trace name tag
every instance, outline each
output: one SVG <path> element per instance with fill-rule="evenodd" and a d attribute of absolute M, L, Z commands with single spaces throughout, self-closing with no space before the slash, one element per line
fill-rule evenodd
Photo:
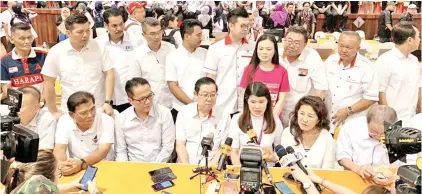
<path fill-rule="evenodd" d="M 298 71 L 298 75 L 301 76 L 307 76 L 308 74 L 308 69 L 304 68 L 299 68 Z"/>
<path fill-rule="evenodd" d="M 9 73 L 14 73 L 18 72 L 18 68 L 16 67 L 11 67 L 8 69 Z"/>
<path fill-rule="evenodd" d="M 133 49 L 134 48 L 130 45 L 126 45 L 125 47 L 125 51 L 132 51 Z"/>

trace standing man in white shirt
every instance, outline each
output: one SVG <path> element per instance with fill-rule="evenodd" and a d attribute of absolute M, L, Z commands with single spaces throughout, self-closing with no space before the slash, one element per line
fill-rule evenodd
<path fill-rule="evenodd" d="M 195 84 L 195 96 L 196 102 L 183 106 L 180 110 L 176 123 L 176 150 L 178 157 L 178 162 L 181 163 L 198 164 L 201 157 L 201 142 L 204 137 L 211 133 L 213 134 L 214 145 L 209 154 L 209 159 L 210 161 L 214 159 L 222 142 L 223 138 L 227 136 L 228 130 L 227 130 L 230 119 L 228 114 L 225 114 L 227 118 L 223 118 L 220 123 L 220 118 L 218 118 L 213 113 L 213 108 L 215 104 L 218 90 L 218 88 L 213 79 L 206 77 L 202 77 Z M 205 164 L 205 159 L 200 162 Z"/>
<path fill-rule="evenodd" d="M 183 45 L 169 54 L 166 58 L 166 64 L 165 75 L 167 83 L 171 93 L 174 95 L 172 105 L 173 109 L 171 110 L 174 122 L 175 122 L 179 110 L 185 105 L 193 102 L 194 92 L 194 83 L 203 76 L 202 72 L 207 51 L 206 49 L 199 47 L 202 40 L 202 29 L 201 24 L 199 21 L 192 19 L 187 19 L 182 22 L 180 29 L 183 41 Z"/>
<path fill-rule="evenodd" d="M 249 65 L 255 46 L 255 42 L 246 40 L 246 36 L 248 35 L 249 25 L 249 15 L 245 9 L 241 8 L 236 8 L 227 15 L 229 32 L 226 37 L 210 46 L 206 58 L 204 67 L 207 77 L 213 78 L 216 82 L 220 89 L 220 92 L 216 102 L 216 106 L 220 111 L 225 109 L 232 114 L 237 112 L 243 109 L 243 90 L 240 86 L 241 77 L 246 66 Z M 216 113 L 217 115 L 221 115 L 221 113 Z"/>
<path fill-rule="evenodd" d="M 60 162 L 60 168 L 64 175 L 70 175 L 86 169 L 89 165 L 93 165 L 103 160 L 114 160 L 114 153 L 112 147 L 114 143 L 114 120 L 106 114 L 101 112 L 97 112 L 94 96 L 88 92 L 78 91 L 70 96 L 67 101 L 67 105 L 69 112 L 62 116 L 57 123 L 57 129 L 55 137 L 56 143 L 54 149 L 54 154 Z M 69 159 L 66 154 L 66 153 L 67 149 L 69 154 Z"/>
<path fill-rule="evenodd" d="M 46 110 L 41 109 L 40 98 L 41 100 L 41 94 L 39 90 L 33 86 L 24 86 L 24 87 L 17 89 L 23 93 L 22 106 L 20 110 L 19 117 L 23 126 L 37 133 L 39 137 L 39 150 L 44 149 L 54 149 L 54 140 L 57 122 L 53 115 Z"/>
<path fill-rule="evenodd" d="M 160 23 L 156 18 L 148 17 L 142 24 L 143 31 L 142 34 L 146 39 L 147 43 L 138 48 L 134 51 L 135 57 L 135 63 L 130 71 L 132 73 L 131 77 L 141 77 L 146 79 L 150 84 L 152 90 L 155 94 L 154 102 L 158 103 L 170 109 L 172 108 L 172 95 L 165 79 L 166 57 L 169 53 L 175 50 L 175 46 L 170 43 L 162 41 L 163 28 L 162 30 Z"/>
<path fill-rule="evenodd" d="M 104 22 L 104 26 L 109 32 L 100 36 L 95 39 L 99 46 L 102 51 L 105 63 L 112 65 L 114 68 L 114 76 L 115 80 L 113 102 L 112 104 L 114 109 L 116 109 L 119 113 L 131 106 L 128 101 L 126 95 L 124 88 L 126 82 L 130 79 L 129 74 L 129 70 L 131 66 L 135 65 L 134 52 L 133 54 L 134 46 L 130 41 L 128 33 L 124 30 L 124 26 L 123 19 L 121 11 L 115 8 L 110 8 L 103 13 Z"/>
<path fill-rule="evenodd" d="M 360 44 L 361 40 L 359 35 L 355 32 L 350 31 L 341 33 L 338 43 L 338 54 L 333 54 L 325 61 L 326 65 L 326 71 L 329 89 L 327 105 L 329 107 L 329 113 L 332 118 L 332 126 L 330 132 L 333 133 L 335 128 L 342 125 L 348 119 L 365 115 L 365 111 L 378 100 L 378 93 L 379 89 L 377 76 L 370 60 L 359 54 Z"/>
<path fill-rule="evenodd" d="M 130 37 L 131 41 L 133 45 L 140 46 L 145 43 L 145 39 L 142 34 L 143 30 L 142 29 L 143 27 L 141 23 L 145 20 L 145 8 L 146 4 L 133 1 L 128 4 L 127 8 L 129 15 L 128 19 L 125 23 L 125 29 L 128 33 Z"/>
<path fill-rule="evenodd" d="M 284 48 L 279 51 L 282 53 L 280 60 L 281 65 L 287 70 L 291 91 L 286 96 L 285 104 L 282 110 L 282 126 L 289 127 L 290 115 L 294 110 L 297 103 L 302 97 L 309 95 L 314 95 L 324 99 L 325 91 L 328 90 L 328 85 L 323 62 L 317 51 L 311 48 L 306 47 L 307 41 L 307 32 L 305 28 L 301 26 L 291 26 L 287 31 L 284 44 Z"/>
<path fill-rule="evenodd" d="M 7 43 L 7 45 L 5 45 L 7 51 L 10 51 L 11 49 L 12 48 L 8 48 L 10 43 L 9 43 L 11 35 L 11 33 L 10 28 L 11 30 L 10 22 L 13 16 L 14 16 L 14 11 L 13 13 L 12 7 L 18 3 L 15 1 L 8 1 L 7 4 L 8 9 L 4 10 L 0 15 L 0 20 L 2 27 L 3 27 Z"/>
<path fill-rule="evenodd" d="M 371 107 L 366 116 L 362 116 L 351 120 L 343 125 L 337 141 L 337 145 L 336 158 L 340 165 L 356 173 L 363 178 L 375 178 L 374 165 L 390 165 L 387 149 L 380 143 L 381 136 L 384 136 L 384 121 L 391 124 L 397 122 L 397 115 L 393 108 L 383 105 L 375 105 Z"/>
<path fill-rule="evenodd" d="M 61 108 L 67 111 L 66 103 L 70 95 L 77 91 L 86 91 L 92 93 L 97 101 L 95 106 L 102 107 L 104 112 L 110 115 L 113 113 L 112 104 L 112 100 L 114 89 L 114 71 L 112 65 L 104 62 L 101 51 L 96 41 L 89 38 L 91 31 L 87 17 L 81 14 L 76 14 L 68 17 L 65 22 L 66 31 L 68 39 L 59 43 L 50 49 L 41 72 L 44 77 L 44 95 L 49 111 L 57 118 L 63 114 L 62 110 L 57 109 L 56 104 L 56 100 L 55 81 L 58 76 L 62 90 L 61 101 Z"/>
<path fill-rule="evenodd" d="M 412 116 L 416 114 L 416 110 L 418 101 L 419 86 L 421 85 L 420 64 L 415 56 L 410 53 L 418 49 L 421 40 L 419 30 L 409 22 L 400 22 L 393 27 L 392 36 L 393 41 L 396 45 L 394 48 L 380 56 L 374 64 L 379 76 L 379 103 L 392 107 L 398 113 L 398 119 L 403 121 L 403 126 L 410 126 Z"/>
<path fill-rule="evenodd" d="M 151 90 L 151 86 L 145 78 L 135 77 L 127 82 L 125 88 L 130 102 L 132 106 L 127 109 L 117 116 L 116 121 L 116 161 L 158 162 L 166 162 L 169 160 L 174 148 L 175 138 L 175 128 L 171 116 L 170 110 L 162 105 L 153 102 L 154 94 Z"/>

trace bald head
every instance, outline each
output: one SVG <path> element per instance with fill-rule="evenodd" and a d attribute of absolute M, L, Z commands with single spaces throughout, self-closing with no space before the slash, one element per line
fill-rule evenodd
<path fill-rule="evenodd" d="M 18 90 L 22 92 L 24 96 L 30 96 L 33 100 L 35 103 L 39 103 L 41 98 L 41 94 L 39 90 L 36 88 L 32 86 L 25 86 L 18 89 Z"/>
<path fill-rule="evenodd" d="M 344 36 L 351 37 L 355 39 L 357 42 L 359 46 L 361 42 L 361 39 L 359 35 L 359 34 L 354 31 L 345 31 L 343 32 L 342 32 L 339 38 L 340 40 L 343 36 L 344 39 Z"/>
<path fill-rule="evenodd" d="M 384 105 L 375 105 L 371 107 L 367 115 L 367 121 L 368 123 L 373 122 L 377 124 L 382 124 L 385 122 L 384 121 L 389 123 L 391 124 L 396 122 L 397 120 L 397 116 L 396 111 L 392 108 L 388 106 Z"/>

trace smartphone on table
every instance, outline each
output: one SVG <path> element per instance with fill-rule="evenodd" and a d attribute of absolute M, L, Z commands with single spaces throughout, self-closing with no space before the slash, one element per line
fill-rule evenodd
<path fill-rule="evenodd" d="M 162 183 L 157 183 L 153 185 L 152 186 L 152 187 L 154 191 L 158 191 L 172 187 L 175 185 L 173 181 L 169 180 L 170 181 L 160 182 Z"/>
<path fill-rule="evenodd" d="M 172 172 L 172 170 L 168 167 L 164 167 L 166 168 L 161 168 L 156 170 L 150 171 L 149 172 L 150 176 L 154 176 L 162 174 L 167 174 Z"/>
<path fill-rule="evenodd" d="M 93 166 L 88 166 L 88 167 L 85 172 L 81 180 L 80 179 L 80 184 L 84 185 L 83 186 L 81 189 L 81 190 L 88 191 L 88 181 L 92 181 L 95 178 L 97 170 L 98 170 L 98 168 Z"/>
<path fill-rule="evenodd" d="M 284 181 L 280 181 L 282 182 L 275 182 L 275 185 L 278 190 L 283 194 L 294 194 L 294 193 L 288 186 Z"/>

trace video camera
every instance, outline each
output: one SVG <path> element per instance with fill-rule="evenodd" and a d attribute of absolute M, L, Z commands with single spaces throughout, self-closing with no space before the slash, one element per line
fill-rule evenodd
<path fill-rule="evenodd" d="M 384 121 L 385 132 L 385 136 L 381 138 L 381 144 L 385 145 L 388 151 L 389 158 L 389 162 L 392 163 L 399 160 L 406 163 L 406 154 L 416 154 L 421 152 L 421 144 L 422 142 L 421 137 L 422 135 L 420 130 L 413 128 L 402 128 L 402 121 L 399 121 L 391 125 Z M 398 194 L 421 194 L 421 170 L 415 165 L 404 165 L 399 168 L 397 173 L 400 178 L 396 183 L 396 190 Z"/>
<path fill-rule="evenodd" d="M 240 152 L 240 160 L 241 164 L 240 173 L 240 189 L 242 193 L 247 194 L 258 193 L 261 186 L 262 178 L 262 172 L 261 168 L 262 158 L 262 152 L 260 148 L 256 146 L 252 146 L 246 145 L 248 146 L 243 146 Z"/>
<path fill-rule="evenodd" d="M 3 151 L 4 156 L 9 159 L 14 157 L 16 161 L 25 163 L 30 162 L 35 162 L 37 159 L 39 140 L 38 134 L 26 128 L 20 124 L 20 120 L 18 116 L 22 103 L 22 92 L 9 88 L 7 92 L 7 98 L 3 103 L 8 105 L 10 112 L 8 116 L 1 116 L 1 133 L 1 139 L 0 146 Z"/>

